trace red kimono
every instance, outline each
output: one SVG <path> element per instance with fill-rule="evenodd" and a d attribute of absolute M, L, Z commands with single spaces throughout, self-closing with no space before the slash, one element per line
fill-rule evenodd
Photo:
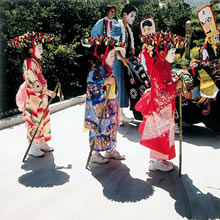
<path fill-rule="evenodd" d="M 175 123 L 174 119 L 175 109 L 175 96 L 177 96 L 176 87 L 176 83 L 173 83 L 171 79 L 171 67 L 169 63 L 158 57 L 151 67 L 151 88 L 145 92 L 140 101 L 136 104 L 135 108 L 143 114 L 143 120 L 138 129 L 141 135 L 140 145 L 141 144 L 151 149 L 155 153 L 157 154 L 156 158 L 165 160 L 175 158 L 174 133 L 174 127 Z"/>
<path fill-rule="evenodd" d="M 145 48 L 144 47 L 140 53 L 140 60 L 143 65 L 142 56 L 143 55 L 145 60 L 145 64 L 147 68 L 147 72 L 149 77 L 151 76 L 151 72 L 152 66 L 154 60 L 150 55 L 146 47 Z"/>

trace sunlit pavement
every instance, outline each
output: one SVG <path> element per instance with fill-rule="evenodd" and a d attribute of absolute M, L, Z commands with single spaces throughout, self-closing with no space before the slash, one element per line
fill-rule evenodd
<path fill-rule="evenodd" d="M 109 164 L 103 165 L 91 165 L 90 170 L 84 169 L 89 152 L 88 141 L 88 134 L 82 131 L 85 104 L 79 104 L 51 115 L 52 139 L 48 144 L 56 149 L 53 153 L 47 153 L 44 158 L 36 159 L 28 156 L 26 162 L 21 162 L 28 145 L 26 139 L 26 130 L 24 124 L 10 127 L 0 131 L 0 213 L 0 220 L 89 220 L 127 220 L 142 219 L 153 220 L 204 219 L 220 219 L 220 136 L 203 127 L 202 124 L 184 129 L 183 144 L 182 177 L 178 177 L 179 155 L 178 151 L 179 143 L 177 134 L 176 143 L 177 156 L 173 161 L 176 169 L 168 173 L 148 171 L 148 149 L 139 144 L 138 122 L 124 125 L 118 130 L 118 151 L 126 155 L 126 160 L 121 161 L 111 160 Z"/>

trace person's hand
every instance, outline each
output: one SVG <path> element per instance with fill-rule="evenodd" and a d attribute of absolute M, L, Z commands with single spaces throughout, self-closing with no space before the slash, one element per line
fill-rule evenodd
<path fill-rule="evenodd" d="M 149 51 L 151 51 L 155 48 L 153 46 L 149 45 L 148 48 Z"/>
<path fill-rule="evenodd" d="M 181 92 L 183 87 L 183 83 L 181 79 L 179 79 L 176 84 L 176 88 L 179 94 Z"/>
<path fill-rule="evenodd" d="M 108 76 L 105 80 L 104 85 L 112 85 L 115 81 L 115 77 L 112 75 Z"/>
<path fill-rule="evenodd" d="M 55 98 L 56 97 L 56 93 L 54 92 L 52 92 L 51 95 L 52 98 Z"/>
<path fill-rule="evenodd" d="M 46 89 L 45 92 L 46 95 L 51 97 L 54 98 L 56 97 L 56 93 L 50 90 Z"/>
<path fill-rule="evenodd" d="M 131 52 L 132 56 L 135 56 L 135 48 L 131 48 Z"/>
<path fill-rule="evenodd" d="M 123 58 L 122 61 L 125 66 L 128 67 L 128 64 L 130 64 L 129 60 L 125 58 Z"/>

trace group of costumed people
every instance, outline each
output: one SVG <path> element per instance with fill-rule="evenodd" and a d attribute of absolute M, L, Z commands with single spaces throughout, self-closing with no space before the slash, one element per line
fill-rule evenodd
<path fill-rule="evenodd" d="M 219 39 L 219 33 L 214 14 L 210 6 L 205 6 L 199 10 L 198 15 L 199 20 L 203 30 L 206 35 L 205 42 L 204 46 L 200 49 L 200 60 L 192 61 L 188 70 L 189 71 L 182 71 L 182 77 L 185 78 L 184 82 L 185 82 L 187 93 L 183 94 L 186 98 L 183 102 L 183 121 L 187 124 L 191 124 L 200 122 L 204 123 L 206 127 L 210 128 L 215 131 L 219 132 L 220 126 L 220 114 L 219 116 L 220 106 L 219 102 L 220 100 L 220 95 L 219 91 L 220 87 L 220 67 L 218 59 L 217 50 L 218 43 Z"/>
<path fill-rule="evenodd" d="M 130 123 L 135 119 L 126 117 L 123 109 L 129 106 L 129 87 L 126 80 L 130 80 L 131 85 L 135 84 L 133 78 L 130 78 L 134 69 L 131 63 L 135 61 L 141 73 L 145 73 L 144 90 L 141 86 L 141 97 L 135 105 L 130 102 L 130 107 L 141 113 L 143 119 L 138 130 L 141 135 L 140 144 L 150 148 L 150 158 L 149 170 L 171 171 L 174 165 L 168 160 L 175 158 L 174 133 L 175 121 L 174 117 L 176 108 L 175 98 L 180 92 L 188 99 L 196 101 L 200 104 L 206 105 L 209 98 L 216 98 L 219 88 L 219 66 L 217 56 L 218 29 L 210 6 L 203 7 L 197 14 L 206 36 L 205 46 L 201 49 L 201 62 L 193 63 L 194 67 L 187 72 L 183 71 L 178 75 L 171 72 L 171 64 L 174 60 L 176 50 L 184 49 L 188 42 L 186 39 L 176 34 L 157 32 L 153 18 L 144 19 L 141 23 L 141 40 L 143 47 L 140 56 L 140 60 L 134 57 L 135 53 L 134 37 L 130 26 L 134 21 L 138 10 L 132 4 L 126 4 L 122 10 L 120 20 L 114 20 L 116 8 L 110 4 L 106 8 L 106 16 L 98 21 L 94 26 L 91 33 L 91 37 L 81 39 L 82 46 L 93 48 L 93 54 L 96 59 L 88 73 L 85 111 L 84 130 L 89 130 L 89 142 L 91 155 L 89 162 L 104 164 L 111 159 L 121 160 L 126 158 L 116 150 L 117 140 L 117 128 L 124 123 Z M 26 47 L 29 55 L 25 60 L 23 68 L 25 84 L 21 86 L 17 95 L 17 102 L 23 112 L 24 118 L 27 128 L 27 135 L 29 143 L 38 126 L 39 128 L 30 149 L 29 154 L 35 157 L 43 156 L 45 151 L 53 151 L 46 143 L 50 138 L 50 126 L 49 109 L 44 116 L 43 113 L 48 102 L 48 96 L 55 97 L 56 93 L 47 89 L 47 82 L 43 76 L 40 61 L 43 52 L 42 43 L 51 41 L 54 35 L 31 32 L 13 39 L 9 43 L 12 47 Z M 200 81 L 192 87 L 193 79 L 187 85 L 188 72 L 195 74 L 195 68 L 199 69 L 198 77 L 194 80 Z M 207 88 L 209 96 L 204 96 L 205 92 L 203 86 Z M 43 123 L 38 122 L 43 115 Z M 134 91 L 132 85 L 130 91 Z"/>

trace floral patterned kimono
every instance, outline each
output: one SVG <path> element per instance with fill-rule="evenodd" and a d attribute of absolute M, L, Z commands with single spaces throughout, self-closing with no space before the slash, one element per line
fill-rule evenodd
<path fill-rule="evenodd" d="M 139 127 L 139 131 L 141 135 L 140 145 L 141 144 L 151 149 L 151 156 L 154 152 L 154 158 L 167 160 L 175 157 L 174 136 L 174 127 L 175 123 L 174 119 L 175 107 L 175 99 L 174 99 L 177 94 L 176 89 L 176 84 L 172 82 L 171 77 L 170 64 L 166 61 L 162 60 L 161 58 L 157 58 L 154 64 L 152 64 L 151 71 L 151 88 L 146 91 L 140 100 L 135 106 L 137 110 L 141 112 L 143 116 L 143 120 Z M 155 154 L 157 155 L 155 158 Z"/>
<path fill-rule="evenodd" d="M 140 53 L 140 60 L 142 64 L 144 67 L 144 68 L 150 78 L 152 63 L 153 65 L 153 59 L 150 55 L 151 51 L 148 50 L 147 47 L 144 47 Z"/>
<path fill-rule="evenodd" d="M 112 70 L 110 67 L 106 66 L 103 67 L 99 61 L 93 65 L 89 73 L 87 81 L 87 90 L 86 105 L 85 116 L 84 127 L 90 130 L 89 134 L 89 138 L 90 146 L 94 138 L 104 104 L 107 93 L 107 89 L 104 85 L 104 81 L 107 76 L 112 74 Z M 102 151 L 111 150 L 116 147 L 116 140 L 118 119 L 117 115 L 118 113 L 117 94 L 117 90 L 115 82 L 111 88 L 111 90 L 104 113 L 97 137 L 96 142 L 95 140 L 94 150 L 98 151 Z"/>
<path fill-rule="evenodd" d="M 23 72 L 24 72 L 23 76 L 26 83 L 26 97 L 23 115 L 27 129 L 27 137 L 30 142 L 32 138 L 40 121 L 48 103 L 48 97 L 47 95 L 49 91 L 47 89 L 47 83 L 45 79 L 42 74 L 42 70 L 40 62 L 33 58 L 28 58 L 24 61 L 23 68 Z M 50 113 L 48 108 L 35 137 L 34 142 L 36 143 L 40 143 L 45 141 L 49 141 L 51 139 L 50 118 Z"/>

